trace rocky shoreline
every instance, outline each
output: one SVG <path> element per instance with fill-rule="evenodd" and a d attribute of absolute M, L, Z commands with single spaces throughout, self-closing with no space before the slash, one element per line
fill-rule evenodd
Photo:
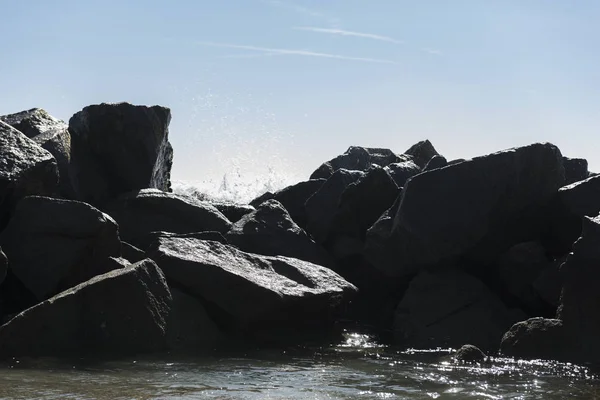
<path fill-rule="evenodd" d="M 266 193 L 245 205 L 171 193 L 170 177 L 174 153 L 168 139 L 170 109 L 122 104 L 89 105 L 64 124 L 40 108 L 0 117 L 0 358 L 94 354 L 117 356 L 164 351 L 203 353 L 239 346 L 283 346 L 329 340 L 347 326 L 365 330 L 400 348 L 460 347 L 470 343 L 488 354 L 600 364 L 600 294 L 600 177 L 588 171 L 587 160 L 565 157 L 554 144 L 538 143 L 465 160 L 446 160 L 429 141 L 419 142 L 401 154 L 388 149 L 354 147 L 318 167 L 309 179 L 274 193 Z M 473 347 L 464 347 L 461 358 L 482 359 L 482 353 Z"/>

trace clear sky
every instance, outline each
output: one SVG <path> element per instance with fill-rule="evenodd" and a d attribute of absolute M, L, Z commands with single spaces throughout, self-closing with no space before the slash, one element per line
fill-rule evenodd
<path fill-rule="evenodd" d="M 269 168 L 305 179 L 321 162 L 343 152 L 350 145 L 389 147 L 400 153 L 414 143 L 427 137 L 447 158 L 470 157 L 537 141 L 557 143 L 565 155 L 588 158 L 591 169 L 600 170 L 600 0 L 168 0 L 0 0 L 1 17 L 0 30 L 0 115 L 38 106 L 65 120 L 86 105 L 102 102 L 128 101 L 139 104 L 160 104 L 172 108 L 171 141 L 175 150 L 174 179 L 199 181 L 239 169 L 241 174 L 264 174 Z"/>

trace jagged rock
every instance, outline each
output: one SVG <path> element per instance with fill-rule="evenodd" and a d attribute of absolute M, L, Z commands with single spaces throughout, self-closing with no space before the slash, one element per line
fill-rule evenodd
<path fill-rule="evenodd" d="M 172 235 L 158 238 L 148 251 L 148 255 L 158 263 L 172 285 L 176 285 L 192 295 L 212 305 L 211 316 L 217 315 L 216 320 L 225 320 L 239 332 L 246 332 L 255 338 L 274 337 L 282 338 L 297 331 L 318 327 L 321 333 L 332 321 L 332 314 L 355 293 L 356 288 L 331 270 L 305 261 L 284 257 L 261 256 L 240 251 L 234 247 L 216 242 Z"/>
<path fill-rule="evenodd" d="M 182 234 L 160 231 L 156 231 L 148 234 L 145 240 L 148 244 L 148 248 L 161 238 L 187 238 L 201 240 L 213 241 L 218 242 L 224 244 L 229 244 L 228 240 L 220 232 L 212 231 L 197 232 Z"/>
<path fill-rule="evenodd" d="M 569 360 L 571 351 L 570 346 L 571 338 L 570 340 L 561 320 L 557 319 L 548 319 L 538 317 L 519 322 L 513 325 L 503 336 L 500 347 L 500 351 L 502 355 L 516 358 L 535 359 L 542 359 Z"/>
<path fill-rule="evenodd" d="M 454 359 L 459 362 L 468 362 L 466 363 L 475 362 L 481 362 L 485 361 L 486 357 L 482 350 L 475 346 L 467 344 L 462 346 L 454 355 Z"/>
<path fill-rule="evenodd" d="M 396 163 L 409 160 L 409 157 L 401 157 L 388 149 L 376 148 L 368 148 L 356 146 L 351 146 L 345 153 L 336 157 L 331 160 L 324 163 L 316 170 L 311 174 L 310 179 L 316 179 L 323 178 L 327 179 L 338 170 L 343 169 L 354 171 L 365 171 L 375 164 L 384 167 L 392 163 Z"/>
<path fill-rule="evenodd" d="M 154 189 L 144 189 L 139 191 L 126 194 L 107 206 L 107 211 L 118 223 L 122 240 L 132 244 L 143 251 L 147 250 L 148 242 L 147 237 L 149 233 L 159 231 L 178 233 L 189 233 L 205 231 L 216 231 L 224 234 L 231 228 L 231 222 L 209 202 L 197 200 L 191 197 L 173 194 Z"/>
<path fill-rule="evenodd" d="M 267 200 L 257 207 L 256 211 L 246 215 L 239 221 L 235 223 L 226 235 L 227 242 L 246 252 L 275 256 L 279 255 L 291 257 L 329 267 L 332 263 L 331 258 L 323 248 L 315 243 L 292 219 L 280 203 L 275 200 Z"/>
<path fill-rule="evenodd" d="M 402 300 L 397 308 L 394 322 L 395 330 L 394 335 L 397 344 L 416 348 L 459 347 L 466 341 L 483 349 L 497 348 L 504 333 L 519 318 L 510 312 L 496 296 L 478 279 L 458 270 L 448 269 L 437 272 L 422 272 L 412 280 Z"/>
<path fill-rule="evenodd" d="M 121 251 L 123 258 L 127 260 L 131 263 L 135 263 L 145 259 L 145 252 L 140 249 L 126 242 L 121 242 Z"/>
<path fill-rule="evenodd" d="M 72 165 L 71 174 L 79 200 L 101 207 L 111 200 L 124 193 L 146 188 L 155 188 L 165 191 L 171 190 L 170 175 L 173 155 L 173 151 L 168 139 L 168 131 L 171 115 L 169 108 L 157 106 L 149 107 L 132 105 L 127 103 L 111 104 L 104 104 L 87 106 L 69 120 L 69 130 L 72 142 Z"/>
<path fill-rule="evenodd" d="M 305 208 L 305 204 L 308 199 L 321 188 L 327 179 L 313 179 L 305 181 L 287 187 L 274 193 L 268 192 L 251 201 L 250 205 L 257 207 L 266 200 L 273 199 L 281 203 L 288 212 L 296 224 L 303 229 L 306 229 L 307 223 L 307 217 Z"/>
<path fill-rule="evenodd" d="M 561 293 L 562 289 L 563 279 L 560 269 L 561 265 L 566 261 L 566 257 L 561 258 L 553 261 L 548 268 L 543 270 L 533 283 L 533 288 L 539 297 L 555 309 L 559 306 Z"/>
<path fill-rule="evenodd" d="M 193 352 L 194 354 L 203 353 L 207 353 L 215 349 L 218 345 L 221 339 L 221 333 L 215 322 L 211 319 L 202 303 L 197 299 L 175 288 L 170 287 L 170 291 L 172 296 L 172 306 L 167 325 L 167 342 L 170 350 L 178 351 Z"/>
<path fill-rule="evenodd" d="M 424 169 L 429 161 L 435 156 L 439 154 L 429 140 L 425 140 L 417 143 L 409 148 L 404 154 L 409 155 L 413 157 L 413 161 L 422 169 Z"/>
<path fill-rule="evenodd" d="M 71 355 L 80 356 L 87 353 L 122 356 L 162 350 L 166 348 L 166 328 L 171 306 L 171 295 L 162 273 L 153 261 L 145 260 L 127 268 L 108 272 L 61 293 L 52 298 L 24 311 L 0 328 L 0 357 L 43 356 L 60 356 Z"/>
<path fill-rule="evenodd" d="M 59 173 L 59 184 L 60 194 L 66 198 L 73 199 L 75 195 L 72 185 L 69 171 L 71 155 L 71 137 L 66 123 L 53 117 L 44 110 L 37 108 L 4 116 L 0 116 L 0 120 L 10 125 L 21 132 L 40 146 L 51 153 L 56 160 Z"/>
<path fill-rule="evenodd" d="M 581 218 L 585 216 L 594 217 L 600 213 L 600 176 L 595 176 L 588 178 L 563 187 L 557 192 L 560 200 L 566 207 L 569 212 Z"/>
<path fill-rule="evenodd" d="M 19 203 L 9 224 L 0 236 L 0 243 L 10 262 L 10 269 L 40 301 L 68 288 L 108 271 L 106 260 L 109 256 L 120 257 L 121 247 L 117 225 L 113 219 L 88 204 L 76 201 L 56 199 L 38 196 L 28 196 Z"/>
<path fill-rule="evenodd" d="M 563 157 L 563 162 L 565 170 L 565 184 L 569 185 L 575 182 L 583 180 L 589 177 L 588 165 L 588 161 L 586 159 L 574 158 Z"/>
<path fill-rule="evenodd" d="M 24 197 L 30 195 L 54 195 L 58 189 L 58 171 L 56 161 L 52 155 L 23 134 L 4 122 L 0 121 L 0 230 L 5 226 L 16 204 Z"/>
<path fill-rule="evenodd" d="M 251 212 L 255 211 L 255 207 L 245 204 L 241 204 L 226 202 L 221 202 L 209 201 L 212 205 L 226 217 L 230 222 L 234 223 L 238 221 L 243 217 Z"/>
<path fill-rule="evenodd" d="M 384 168 L 389 174 L 395 182 L 398 187 L 402 187 L 406 184 L 407 180 L 416 175 L 422 172 L 422 169 L 412 161 L 403 161 L 405 162 L 393 163 L 388 165 Z"/>
<path fill-rule="evenodd" d="M 312 235 L 316 242 L 323 243 L 328 239 L 328 236 L 334 216 L 338 208 L 339 202 L 342 194 L 350 184 L 355 182 L 365 174 L 361 171 L 351 171 L 343 169 L 339 169 L 307 200 L 305 204 L 307 219 L 307 231 Z"/>
<path fill-rule="evenodd" d="M 448 165 L 446 158 L 440 155 L 435 155 L 430 159 L 426 165 L 423 170 L 423 172 L 432 171 L 430 170 L 442 168 Z"/>
<path fill-rule="evenodd" d="M 560 150 L 551 144 L 535 144 L 528 146 L 499 152 L 414 176 L 407 183 L 402 192 L 402 197 L 389 239 L 383 243 L 368 243 L 378 237 L 368 236 L 366 248 L 368 260 L 390 276 L 405 276 L 416 272 L 425 266 L 435 264 L 469 252 L 470 256 L 479 261 L 489 261 L 514 244 L 538 237 L 545 226 L 545 208 L 564 182 L 564 171 Z"/>
<path fill-rule="evenodd" d="M 0 247 L 0 285 L 3 283 L 6 277 L 8 269 L 8 259 Z"/>

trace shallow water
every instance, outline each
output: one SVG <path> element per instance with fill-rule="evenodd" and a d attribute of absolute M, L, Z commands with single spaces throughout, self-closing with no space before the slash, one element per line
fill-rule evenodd
<path fill-rule="evenodd" d="M 14 360 L 8 365 L 3 366 L 0 376 L 0 399 L 578 399 L 600 399 L 600 382 L 586 367 L 552 362 L 518 362 L 508 359 L 497 359 L 487 365 L 455 365 L 447 355 L 449 351 L 427 352 L 399 352 L 369 343 L 363 335 L 350 335 L 346 342 L 328 349 L 299 349 L 249 352 L 241 357 L 209 357 L 198 359 L 186 359 L 167 355 L 157 359 L 124 360 L 116 362 L 94 362 L 78 360 L 67 365 L 51 360 Z"/>

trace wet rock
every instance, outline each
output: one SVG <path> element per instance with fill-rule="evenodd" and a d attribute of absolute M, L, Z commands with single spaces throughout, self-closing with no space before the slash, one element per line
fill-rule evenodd
<path fill-rule="evenodd" d="M 589 178 L 588 161 L 585 159 L 577 158 L 573 158 L 563 157 L 563 162 L 565 170 L 565 184 L 568 185 Z"/>
<path fill-rule="evenodd" d="M 4 116 L 0 116 L 0 120 L 10 125 L 21 132 L 40 146 L 52 154 L 56 160 L 59 173 L 59 189 L 60 195 L 66 198 L 74 199 L 75 193 L 73 189 L 69 172 L 71 157 L 71 139 L 67 124 L 53 117 L 42 109 L 37 108 Z"/>
<path fill-rule="evenodd" d="M 78 199 L 102 208 L 108 201 L 116 198 L 121 194 L 146 188 L 154 188 L 166 191 L 171 190 L 170 173 L 173 156 L 173 151 L 168 139 L 168 131 L 171 115 L 169 108 L 157 106 L 149 107 L 132 105 L 127 103 L 111 104 L 104 104 L 87 106 L 69 120 L 69 130 L 72 142 L 72 168 L 71 172 Z"/>
<path fill-rule="evenodd" d="M 0 243 L 10 262 L 10 268 L 18 279 L 41 301 L 57 293 L 107 271 L 106 259 L 111 256 L 119 257 L 121 253 L 121 245 L 118 233 L 118 226 L 112 218 L 86 203 L 68 200 L 62 200 L 39 196 L 28 196 L 19 203 L 9 224 L 0 236 Z"/>
<path fill-rule="evenodd" d="M 390 276 L 403 276 L 415 273 L 425 266 L 435 264 L 469 252 L 469 256 L 481 262 L 491 260 L 514 244 L 538 237 L 545 226 L 545 208 L 564 182 L 564 172 L 560 150 L 551 144 L 536 144 L 528 146 L 499 152 L 414 176 L 407 183 L 402 192 L 401 203 L 395 216 L 391 235 L 386 243 L 367 243 L 367 249 L 379 249 L 386 246 L 385 259 L 379 254 L 367 253 L 368 260 Z"/>
<path fill-rule="evenodd" d="M 189 233 L 205 231 L 216 231 L 224 234 L 231 228 L 231 222 L 211 204 L 205 201 L 201 201 L 191 197 L 173 194 L 154 189 L 145 189 L 127 194 L 122 196 L 116 201 L 107 206 L 107 211 L 119 224 L 121 239 L 145 251 L 149 243 L 147 237 L 150 232 L 160 231 L 179 233 Z"/>
<path fill-rule="evenodd" d="M 448 165 L 446 158 L 440 155 L 434 155 L 428 162 L 424 168 L 423 171 L 424 172 L 430 171 L 436 169 L 442 168 Z"/>
<path fill-rule="evenodd" d="M 4 326 L 0 327 L 0 357 L 42 356 L 57 356 L 94 354 L 122 356 L 162 350 L 166 348 L 166 328 L 171 306 L 171 295 L 162 273 L 151 260 L 145 260 L 128 268 L 112 271 L 94 278 L 55 296 L 21 313 Z"/>
<path fill-rule="evenodd" d="M 327 240 L 335 214 L 337 211 L 342 194 L 350 184 L 355 182 L 365 174 L 361 171 L 352 171 L 341 169 L 335 172 L 320 188 L 316 193 L 307 200 L 305 205 L 307 218 L 307 230 L 313 237 L 317 243 L 323 243 Z"/>
<path fill-rule="evenodd" d="M 435 156 L 439 154 L 429 140 L 425 140 L 417 143 L 410 147 L 404 154 L 412 156 L 413 161 L 422 169 L 424 169 L 429 161 Z"/>
<path fill-rule="evenodd" d="M 238 221 L 243 217 L 251 212 L 255 211 L 255 207 L 246 204 L 242 204 L 227 202 L 221 202 L 209 201 L 213 206 L 227 218 L 230 222 L 234 223 Z"/>
<path fill-rule="evenodd" d="M 56 161 L 52 155 L 16 129 L 0 121 L 0 197 L 2 201 L 0 207 L 0 229 L 4 228 L 16 204 L 24 197 L 30 195 L 54 195 L 58 190 L 58 171 Z"/>
<path fill-rule="evenodd" d="M 305 206 L 306 201 L 321 188 L 327 179 L 313 179 L 305 181 L 287 187 L 274 193 L 268 192 L 258 197 L 250 202 L 252 206 L 257 207 L 263 202 L 270 199 L 276 200 L 282 204 L 296 224 L 303 229 L 306 229 L 307 223 L 307 218 Z"/>
<path fill-rule="evenodd" d="M 538 317 L 519 322 L 512 326 L 508 332 L 503 336 L 500 347 L 500 351 L 502 355 L 510 357 L 529 359 L 566 360 L 570 358 L 570 339 L 560 319 L 547 319 Z"/>
<path fill-rule="evenodd" d="M 400 156 L 388 149 L 374 148 L 368 148 L 355 146 L 351 146 L 344 154 L 338 156 L 333 159 L 322 164 L 310 177 L 311 180 L 316 179 L 323 178 L 327 179 L 334 174 L 337 170 L 344 169 L 352 171 L 365 171 L 375 164 L 384 167 L 390 164 L 409 160 L 410 158 Z"/>
<path fill-rule="evenodd" d="M 407 181 L 409 179 L 413 176 L 419 174 L 423 170 L 412 161 L 403 161 L 405 162 L 394 163 L 390 164 L 384 168 L 389 174 L 392 178 L 398 187 L 403 187 Z"/>
<path fill-rule="evenodd" d="M 402 300 L 397 308 L 394 323 L 395 328 L 394 335 L 396 343 L 403 346 L 416 348 L 459 347 L 466 341 L 483 349 L 497 348 L 504 333 L 519 318 L 506 308 L 500 300 L 478 279 L 458 270 L 448 269 L 436 272 L 422 272 L 412 280 Z"/>
<path fill-rule="evenodd" d="M 159 237 L 147 254 L 158 263 L 172 285 L 177 285 L 193 296 L 212 306 L 209 312 L 212 318 L 220 324 L 227 323 L 230 329 L 248 334 L 254 339 L 281 338 L 298 331 L 310 330 L 324 332 L 332 322 L 332 315 L 355 293 L 356 288 L 331 270 L 305 261 L 284 257 L 261 256 L 240 251 L 234 247 L 215 242 L 186 237 Z"/>
<path fill-rule="evenodd" d="M 486 356 L 481 349 L 475 346 L 467 344 L 462 346 L 454 355 L 454 359 L 457 361 L 470 363 L 471 362 L 482 362 L 486 360 Z"/>
<path fill-rule="evenodd" d="M 329 267 L 332 263 L 332 259 L 322 247 L 318 245 L 293 221 L 288 213 L 277 200 L 267 200 L 257 207 L 256 211 L 246 215 L 232 226 L 231 230 L 225 235 L 228 242 L 246 252 L 275 256 L 279 255 L 291 257 Z"/>
<path fill-rule="evenodd" d="M 560 188 L 558 195 L 560 200 L 566 207 L 569 212 L 581 218 L 585 216 L 594 217 L 600 213 L 600 176 L 594 176 Z"/>

